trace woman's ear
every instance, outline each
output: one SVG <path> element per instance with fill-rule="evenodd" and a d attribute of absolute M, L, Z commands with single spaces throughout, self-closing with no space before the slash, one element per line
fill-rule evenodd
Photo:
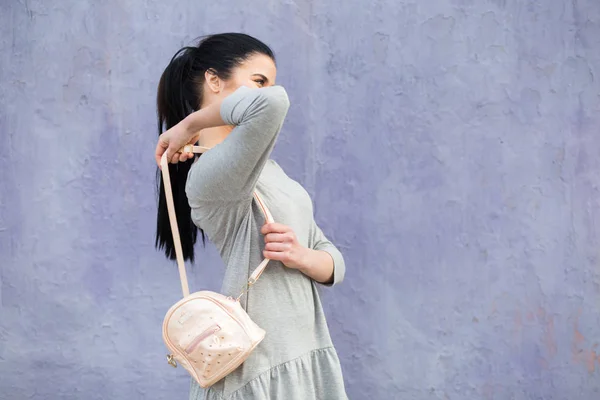
<path fill-rule="evenodd" d="M 215 94 L 220 93 L 223 88 L 223 83 L 214 70 L 210 69 L 205 72 L 205 81 L 207 84 L 210 90 Z"/>

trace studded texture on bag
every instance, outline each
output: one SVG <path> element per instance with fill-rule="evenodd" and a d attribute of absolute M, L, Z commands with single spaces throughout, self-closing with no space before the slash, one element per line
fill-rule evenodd
<path fill-rule="evenodd" d="M 197 382 L 203 387 L 210 386 L 224 377 L 239 366 L 250 354 L 255 347 L 261 342 L 265 335 L 265 331 L 258 327 L 250 318 L 236 299 L 226 297 L 220 294 L 208 291 L 202 291 L 190 295 L 172 306 L 165 318 L 163 326 L 163 338 L 167 347 L 173 355 L 172 359 L 184 367 Z"/>

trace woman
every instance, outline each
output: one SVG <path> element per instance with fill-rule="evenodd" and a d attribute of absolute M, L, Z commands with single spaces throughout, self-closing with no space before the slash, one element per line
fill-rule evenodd
<path fill-rule="evenodd" d="M 284 88 L 275 85 L 276 69 L 274 55 L 268 46 L 250 36 L 232 33 L 208 36 L 195 47 L 182 48 L 166 68 L 159 83 L 157 99 L 159 130 L 160 135 L 156 151 L 157 164 L 165 151 L 171 163 L 170 170 L 185 259 L 193 260 L 197 228 L 217 246 L 227 267 L 221 293 L 235 297 L 239 294 L 251 272 L 264 257 L 272 260 L 260 279 L 241 300 L 250 317 L 267 332 L 267 336 L 239 368 L 207 390 L 202 390 L 193 380 L 190 399 L 242 399 L 327 400 L 346 399 L 340 363 L 330 337 L 318 293 L 317 284 L 334 285 L 343 279 L 345 267 L 342 255 L 326 238 L 314 221 L 311 199 L 302 187 L 286 175 L 279 165 L 269 158 L 289 107 L 289 101 Z M 157 247 L 164 249 L 168 258 L 175 258 L 163 188 L 161 183 L 157 230 Z M 267 224 L 253 198 L 254 190 L 259 191 L 277 223 Z M 194 155 L 180 152 L 184 145 L 192 143 L 211 148 L 194 162 Z"/>

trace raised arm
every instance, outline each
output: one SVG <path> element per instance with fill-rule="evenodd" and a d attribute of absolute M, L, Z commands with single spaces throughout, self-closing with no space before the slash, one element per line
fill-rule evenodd
<path fill-rule="evenodd" d="M 283 123 L 289 107 L 289 99 L 283 87 L 279 86 L 266 87 L 268 88 L 252 89 L 243 86 L 223 100 L 221 104 L 215 103 L 190 115 L 187 122 L 188 130 L 192 132 L 211 127 L 225 125 L 236 126 L 224 141 L 203 155 L 189 173 L 187 193 L 190 199 L 231 201 L 251 198 L 257 180 L 272 150 Z"/>

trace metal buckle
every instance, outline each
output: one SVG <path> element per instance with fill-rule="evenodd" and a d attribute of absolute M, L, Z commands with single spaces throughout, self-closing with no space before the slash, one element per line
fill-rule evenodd
<path fill-rule="evenodd" d="M 168 354 L 167 357 L 168 364 L 175 368 L 177 368 L 177 362 L 175 360 L 173 355 L 172 354 Z"/>
<path fill-rule="evenodd" d="M 236 301 L 240 302 L 241 297 L 248 292 L 250 287 L 256 283 L 256 279 L 255 279 L 251 277 L 244 286 L 241 293 L 240 294 L 236 299 Z"/>

